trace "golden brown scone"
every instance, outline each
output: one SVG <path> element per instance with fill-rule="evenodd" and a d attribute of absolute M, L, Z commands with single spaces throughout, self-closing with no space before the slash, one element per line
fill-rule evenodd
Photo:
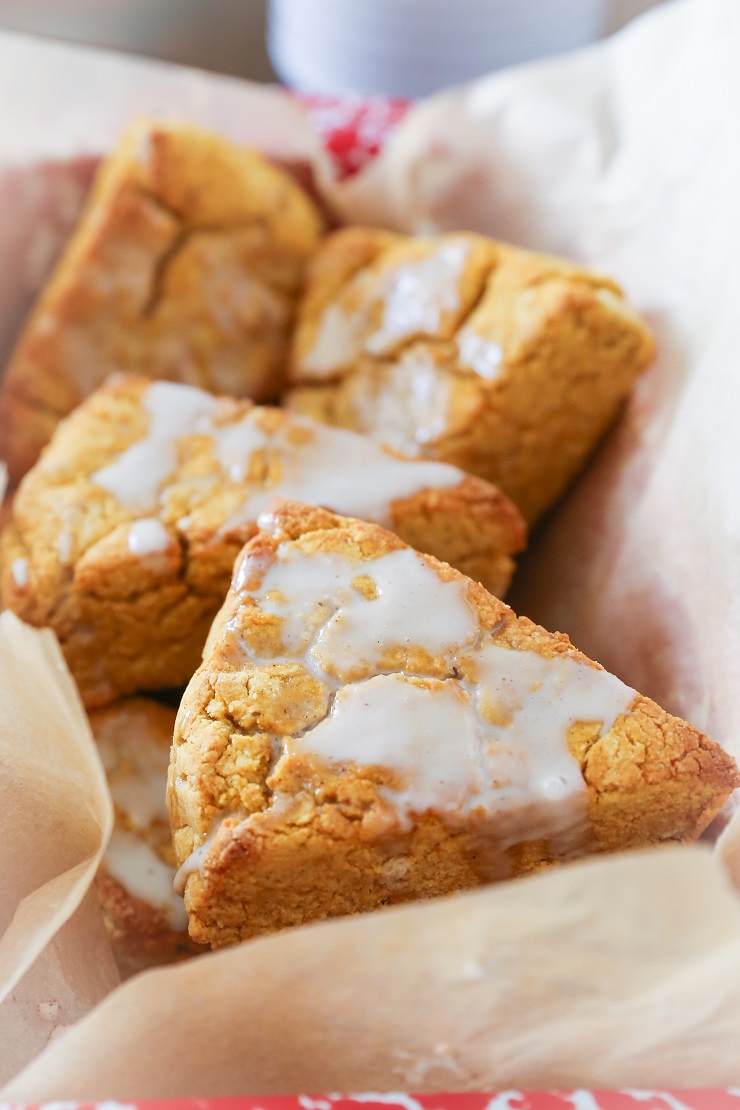
<path fill-rule="evenodd" d="M 111 792 L 115 810 L 115 827 L 97 877 L 97 889 L 119 969 L 124 977 L 155 965 L 173 962 L 203 950 L 187 936 L 187 918 L 181 898 L 173 892 L 174 857 L 166 804 L 167 769 L 175 716 L 175 711 L 147 698 L 130 698 L 89 715 Z"/>
<path fill-rule="evenodd" d="M 225 596 L 236 554 L 257 529 L 256 519 L 276 495 L 297 497 L 392 526 L 409 542 L 453 562 L 500 593 L 508 583 L 513 567 L 512 554 L 524 545 L 524 525 L 515 507 L 494 487 L 442 464 L 399 458 L 371 440 L 242 400 L 215 397 L 193 387 L 120 376 L 100 389 L 60 426 L 38 464 L 24 479 L 15 498 L 11 522 L 0 538 L 0 600 L 30 624 L 54 628 L 87 706 L 101 705 L 129 692 L 185 685 L 198 665 L 209 627 Z"/>
<path fill-rule="evenodd" d="M 280 391 L 290 329 L 307 259 L 318 242 L 322 222 L 316 206 L 288 174 L 267 162 L 260 154 L 189 125 L 140 120 L 128 130 L 100 169 L 79 225 L 22 334 L 8 366 L 0 400 L 0 443 L 14 482 L 33 464 L 57 423 L 115 370 L 135 372 L 262 400 L 276 397 Z"/>
<path fill-rule="evenodd" d="M 371 229 L 349 228 L 330 235 L 313 258 L 293 345 L 287 406 L 324 422 L 366 433 L 403 451 L 443 460 L 497 483 L 531 523 L 565 490 L 611 422 L 635 380 L 653 358 L 653 341 L 614 283 L 561 260 L 534 254 L 469 233 L 414 239 Z"/>
<path fill-rule="evenodd" d="M 217 947 L 304 922 L 469 888 L 586 854 L 696 838 L 740 780 L 731 757 L 691 726 L 669 715 L 578 652 L 564 635 L 545 632 L 448 566 L 412 550 L 384 529 L 291 502 L 277 502 L 267 528 L 248 544 L 236 564 L 232 588 L 212 630 L 201 667 L 184 694 L 174 733 L 168 790 L 175 849 L 193 938 Z"/>

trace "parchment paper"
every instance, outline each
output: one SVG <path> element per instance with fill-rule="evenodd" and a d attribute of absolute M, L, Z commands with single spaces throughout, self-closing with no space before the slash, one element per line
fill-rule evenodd
<path fill-rule="evenodd" d="M 86 895 L 112 827 L 112 808 L 100 762 L 74 685 L 53 634 L 28 628 L 8 611 L 0 617 L 0 931 L 0 1077 L 5 1079 L 44 1047 L 54 1032 L 74 1022 L 119 981 L 94 894 Z"/>
<path fill-rule="evenodd" d="M 680 0 L 644 17 L 617 38 L 571 58 L 504 73 L 421 106 L 400 127 L 384 156 L 354 182 L 334 184 L 297 107 L 281 93 L 144 63 L 0 37 L 0 94 L 15 107 L 0 119 L 0 197 L 14 174 L 25 197 L 0 219 L 0 249 L 11 251 L 4 273 L 30 274 L 21 292 L 12 280 L 0 287 L 0 346 L 8 343 L 30 293 L 42 279 L 83 193 L 91 157 L 108 148 L 129 116 L 144 113 L 195 118 L 296 163 L 310 161 L 328 199 L 346 219 L 416 230 L 468 227 L 582 260 L 615 275 L 658 334 L 661 359 L 639 386 L 624 419 L 582 482 L 537 538 L 518 588 L 517 607 L 572 638 L 621 676 L 696 723 L 740 755 L 738 552 L 740 524 L 734 478 L 738 470 L 740 400 L 735 371 L 740 335 L 740 132 L 735 119 L 740 96 L 740 8 L 734 0 Z M 740 922 L 737 900 L 708 852 L 677 849 L 583 864 L 475 895 L 298 931 L 135 979 L 67 1031 L 2 1092 L 8 1099 L 95 1098 L 340 1089 L 739 1084 L 735 1031 L 740 1027 Z M 725 833 L 725 859 L 740 871 L 740 832 L 733 822 Z M 91 818 L 77 856 L 91 858 L 104 837 Z M 36 660 L 25 669 L 27 696 L 47 686 Z M 9 871 L 34 887 L 49 876 L 25 874 L 20 844 Z M 6 978 L 30 961 L 29 945 L 6 962 Z M 39 212 L 51 212 L 47 246 L 38 247 Z M 21 819 L 29 830 L 40 821 L 39 805 L 26 806 Z M 77 794 L 95 812 L 96 786 Z M 54 931 L 48 912 L 35 949 Z M 81 1014 L 96 991 L 82 990 Z"/>
<path fill-rule="evenodd" d="M 4 1098 L 37 1102 L 53 1098 L 86 1100 L 334 1091 L 443 1090 L 527 1088 L 733 1086 L 740 1080 L 737 1033 L 740 1010 L 740 905 L 708 853 L 696 849 L 673 849 L 585 863 L 477 893 L 296 930 L 130 980 L 3 1091 Z"/>

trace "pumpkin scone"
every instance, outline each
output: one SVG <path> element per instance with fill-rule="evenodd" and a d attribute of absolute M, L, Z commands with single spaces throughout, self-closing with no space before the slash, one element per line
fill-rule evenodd
<path fill-rule="evenodd" d="M 130 698 L 90 714 L 90 721 L 114 802 L 115 826 L 97 876 L 97 889 L 119 970 L 124 977 L 152 966 L 179 960 L 203 950 L 188 937 L 187 918 L 181 898 L 173 892 L 174 856 L 166 803 L 167 768 L 176 712 L 149 698 Z"/>
<path fill-rule="evenodd" d="M 415 552 L 383 528 L 291 502 L 277 502 L 237 562 L 232 588 L 211 632 L 202 664 L 183 697 L 174 733 L 168 791 L 175 848 L 192 938 L 218 947 L 300 923 L 470 888 L 584 855 L 697 838 L 740 780 L 732 758 L 693 727 L 669 715 L 577 651 L 564 635 L 545 632 L 445 564 Z"/>
<path fill-rule="evenodd" d="M 8 365 L 0 397 L 0 443 L 14 483 L 30 468 L 58 422 L 115 370 L 132 371 L 261 400 L 275 398 L 280 392 L 290 330 L 307 260 L 317 244 L 323 224 L 317 208 L 291 176 L 252 150 L 192 126 L 143 120 L 133 125 L 101 167 L 79 224 L 25 328 Z"/>
<path fill-rule="evenodd" d="M 526 533 L 518 511 L 496 488 L 447 465 L 398 457 L 371 440 L 244 400 L 219 398 L 193 387 L 121 375 L 104 386 L 62 423 L 39 462 L 21 483 L 13 503 L 11 520 L 0 537 L 0 600 L 29 624 L 54 628 L 87 706 L 102 705 L 128 693 L 185 685 L 197 667 L 210 625 L 226 595 L 236 555 L 257 530 L 256 518 L 275 495 L 297 498 L 391 526 L 409 543 L 452 562 L 499 593 L 505 589 L 513 569 L 512 554 L 522 548 Z"/>
<path fill-rule="evenodd" d="M 328 423 L 368 434 L 403 451 L 446 461 L 496 483 L 518 506 L 530 525 L 563 493 L 614 418 L 634 382 L 653 358 L 654 344 L 648 332 L 612 281 L 565 262 L 466 233 L 413 239 L 375 229 L 349 228 L 328 236 L 313 258 L 293 344 L 287 407 Z"/>

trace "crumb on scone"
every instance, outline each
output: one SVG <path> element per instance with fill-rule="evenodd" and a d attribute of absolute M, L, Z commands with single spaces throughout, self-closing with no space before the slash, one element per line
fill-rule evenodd
<path fill-rule="evenodd" d="M 202 664 L 184 695 L 174 732 L 168 794 L 179 874 L 194 939 L 218 947 L 305 922 L 458 891 L 591 853 L 695 839 L 740 780 L 732 758 L 692 726 L 672 717 L 576 650 L 566 636 L 539 629 L 457 571 L 411 549 L 382 528 L 292 502 L 277 502 L 237 562 L 231 590 L 210 634 Z"/>
<path fill-rule="evenodd" d="M 317 244 L 323 223 L 315 204 L 287 172 L 269 163 L 261 154 L 191 125 L 140 120 L 126 131 L 115 150 L 102 164 L 78 226 L 21 335 L 6 372 L 0 395 L 0 441 L 15 482 L 33 463 L 58 422 L 115 370 L 135 372 L 262 400 L 277 397 L 281 387 L 289 335 L 307 260 Z"/>
<path fill-rule="evenodd" d="M 530 525 L 556 500 L 579 470 L 615 416 L 632 385 L 654 356 L 652 337 L 612 281 L 564 261 L 532 253 L 473 234 L 454 233 L 431 238 L 409 238 L 376 229 L 347 228 L 328 236 L 312 260 L 293 345 L 287 406 L 325 422 L 369 434 L 404 451 L 447 461 L 496 483 L 515 502 Z"/>
<path fill-rule="evenodd" d="M 29 624 L 54 628 L 87 706 L 101 705 L 127 693 L 186 685 L 199 663 L 208 629 L 225 596 L 236 554 L 256 531 L 256 517 L 276 495 L 295 497 L 388 525 L 410 543 L 460 567 L 498 593 L 505 591 L 514 567 L 512 555 L 524 545 L 525 529 L 518 511 L 496 488 L 447 465 L 400 457 L 366 438 L 246 401 L 212 395 L 192 387 L 120 375 L 100 389 L 59 426 L 49 447 L 18 489 L 9 522 L 0 538 L 0 600 Z"/>
<path fill-rule="evenodd" d="M 126 977 L 145 968 L 182 959 L 203 950 L 188 937 L 187 918 L 182 900 L 173 890 L 174 856 L 166 803 L 167 772 L 175 712 L 149 698 L 130 698 L 90 714 L 90 721 L 104 767 L 115 809 L 115 826 L 97 876 L 97 889 L 119 970 Z"/>

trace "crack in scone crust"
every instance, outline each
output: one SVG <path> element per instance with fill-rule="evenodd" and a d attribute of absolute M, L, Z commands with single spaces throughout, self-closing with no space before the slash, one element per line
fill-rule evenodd
<path fill-rule="evenodd" d="M 219 946 L 299 922 L 444 893 L 525 872 L 592 851 L 610 851 L 673 840 L 693 840 L 719 808 L 738 779 L 734 764 L 716 743 L 628 689 L 574 649 L 565 636 L 546 633 L 443 563 L 411 553 L 400 540 L 377 527 L 288 502 L 273 511 L 268 535 L 262 531 L 248 546 L 236 566 L 234 585 L 211 632 L 203 663 L 185 694 L 177 720 L 168 789 L 177 861 L 182 865 L 191 933 L 197 940 Z M 523 664 L 535 681 L 518 710 L 524 712 L 552 671 L 584 684 L 567 719 L 556 765 L 551 748 L 537 748 L 546 765 L 572 768 L 567 805 L 561 814 L 556 797 L 544 818 L 530 800 L 509 810 L 480 784 L 477 798 L 437 797 L 418 811 L 419 794 L 406 766 L 384 748 L 378 758 L 377 718 L 357 717 L 352 757 L 337 743 L 337 723 L 360 699 L 368 714 L 379 690 L 389 706 L 384 728 L 394 735 L 394 691 L 400 685 L 422 713 L 427 696 L 446 714 L 453 698 L 462 698 L 477 737 L 495 735 L 492 755 L 505 799 L 508 763 L 497 763 L 511 723 L 511 708 L 501 690 Z M 356 629 L 353 605 L 368 629 L 383 566 L 400 556 L 417 560 L 421 577 L 432 575 L 440 584 L 440 613 L 453 594 L 467 607 L 475 627 L 462 626 L 462 642 L 435 653 L 423 645 L 425 631 L 408 626 L 408 644 L 395 644 L 388 632 L 377 653 L 367 632 L 366 657 L 359 648 L 347 655 L 341 629 Z M 303 639 L 284 571 L 294 565 L 317 565 L 317 581 L 327 581 L 322 562 L 357 564 L 357 574 L 335 592 L 316 594 L 323 609 Z M 450 734 L 447 755 L 427 755 L 448 784 L 456 774 L 450 751 L 467 758 L 462 733 Z M 483 697 L 487 652 L 503 675 L 499 703 Z M 543 742 L 519 731 L 512 751 Z M 557 683 L 546 715 L 559 713 Z"/>
<path fill-rule="evenodd" d="M 131 371 L 263 400 L 278 397 L 296 302 L 302 287 L 306 261 L 318 243 L 323 221 L 315 204 L 290 176 L 254 151 L 232 145 L 225 139 L 189 126 L 142 121 L 130 128 L 109 158 L 102 163 L 81 220 L 21 336 L 7 369 L 0 396 L 0 436 L 14 483 L 31 466 L 57 422 L 89 394 L 114 370 Z"/>

